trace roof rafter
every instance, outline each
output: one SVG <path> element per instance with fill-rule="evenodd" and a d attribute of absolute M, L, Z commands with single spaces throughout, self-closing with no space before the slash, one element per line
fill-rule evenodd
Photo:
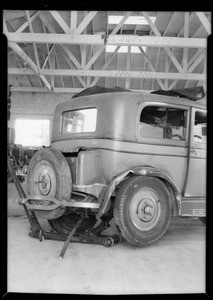
<path fill-rule="evenodd" d="M 75 57 L 68 48 L 68 47 L 62 44 L 61 47 L 69 58 L 76 68 L 79 69 L 82 67 Z M 41 20 L 43 22 L 50 32 L 53 32 L 54 35 L 55 31 L 55 30 L 42 14 L 40 14 L 39 17 Z M 86 87 L 86 84 L 83 79 L 79 76 L 78 75 L 78 79 L 82 85 L 82 86 Z M 70 65 L 70 61 L 69 64 L 69 66 L 73 67 Z M 62 54 L 64 57 L 63 53 L 62 51 Z"/>
<path fill-rule="evenodd" d="M 151 47 L 162 47 L 168 50 L 169 49 L 164 47 L 174 47 L 181 48 L 185 47 L 190 48 L 206 48 L 207 44 L 207 40 L 203 38 L 187 38 L 173 37 L 151 36 L 144 36 L 120 35 L 112 35 L 110 34 L 107 39 L 107 44 L 111 45 L 126 46 L 142 46 L 140 45 Z M 106 43 L 104 37 L 101 35 L 64 34 L 50 33 L 47 34 L 43 33 L 33 33 L 35 34 L 27 33 L 22 33 L 18 34 L 9 32 L 5 33 L 9 41 L 27 43 L 42 43 L 65 44 L 70 44 L 101 45 L 105 45 Z M 172 54 L 171 56 L 174 61 Z M 42 17 L 39 15 L 40 19 Z"/>
<path fill-rule="evenodd" d="M 44 75 L 39 74 L 39 72 L 38 68 L 35 64 L 27 55 L 16 43 L 10 42 L 8 44 L 11 49 L 27 63 L 31 68 L 34 72 L 33 74 L 37 74 L 39 77 L 43 82 L 47 88 L 51 91 L 53 90 L 53 89 L 50 84 L 47 80 Z M 24 73 L 23 71 L 22 74 Z"/>
<path fill-rule="evenodd" d="M 77 16 L 78 12 L 76 11 L 71 11 L 70 14 L 70 32 L 72 35 L 75 30 L 77 26 Z"/>
<path fill-rule="evenodd" d="M 29 20 L 25 21 L 15 32 L 15 33 L 19 33 L 23 31 L 23 30 L 29 26 Z M 37 11 L 34 13 L 30 16 L 29 15 L 30 22 L 31 22 L 37 18 L 35 17 L 38 17 L 41 12 L 42 11 Z"/>
<path fill-rule="evenodd" d="M 70 33 L 70 29 L 66 22 L 64 20 L 61 16 L 58 11 L 50 11 L 51 14 L 63 30 L 66 33 Z"/>
<path fill-rule="evenodd" d="M 148 65 L 150 69 L 153 73 L 156 73 L 156 71 L 154 67 L 150 61 L 149 60 L 143 49 L 140 47 L 139 48 L 141 53 L 143 57 Z M 165 87 L 162 81 L 158 78 L 156 78 L 157 81 L 159 85 L 162 89 L 165 89 Z"/>
<path fill-rule="evenodd" d="M 164 48 L 166 52 L 170 57 L 176 67 L 179 72 L 184 72 L 183 68 L 181 66 L 174 55 L 170 49 L 165 47 L 166 48 Z M 145 18 L 149 24 L 156 36 L 161 37 L 161 35 L 157 28 L 152 21 L 148 14 L 149 13 L 143 12 L 143 14 Z"/>
<path fill-rule="evenodd" d="M 87 64 L 84 69 L 89 69 L 95 61 L 98 58 L 105 48 L 105 43 L 103 46 L 99 47 L 99 48 Z M 123 17 L 117 26 L 116 26 L 108 37 L 107 39 L 109 39 L 109 37 L 116 34 L 120 29 L 127 19 L 131 14 L 133 12 L 127 12 Z"/>
<path fill-rule="evenodd" d="M 25 91 L 32 92 L 50 92 L 50 91 L 44 88 L 38 87 L 28 87 L 12 86 L 11 89 L 12 92 L 27 92 Z M 57 88 L 57 86 L 54 90 L 54 92 L 59 93 L 71 93 L 75 94 L 80 92 L 84 90 L 84 88 Z M 136 92 L 146 92 L 148 93 L 152 91 L 153 90 L 140 90 L 130 89 L 131 91 Z"/>
<path fill-rule="evenodd" d="M 95 16 L 96 15 L 98 11 L 90 11 L 84 18 L 83 20 L 78 27 L 74 30 L 73 34 L 81 34 L 87 26 Z"/>
<path fill-rule="evenodd" d="M 110 64 L 114 58 L 117 54 L 120 48 L 120 46 L 117 46 L 113 53 L 113 54 L 105 63 L 101 70 L 106 70 L 106 69 Z M 93 81 L 91 85 L 92 86 L 94 86 L 96 84 L 100 77 L 96 77 Z"/>
<path fill-rule="evenodd" d="M 211 34 L 211 25 L 209 21 L 205 15 L 204 12 L 196 12 L 196 14 L 200 20 L 201 22 L 208 34 Z"/>
<path fill-rule="evenodd" d="M 140 78 L 144 77 L 145 78 L 177 79 L 188 80 L 186 79 L 193 80 L 206 80 L 206 75 L 204 74 L 190 73 L 178 73 L 152 72 L 134 71 L 112 70 L 79 70 L 63 69 L 57 70 L 59 69 L 54 69 L 50 70 L 46 69 L 43 69 L 39 71 L 42 75 L 69 76 L 92 76 L 97 77 L 95 76 L 104 77 L 109 77 L 132 78 Z M 22 74 L 26 70 L 13 68 L 8 68 L 9 75 L 10 74 L 14 74 L 18 75 Z M 25 74 L 30 75 L 30 74 L 34 74 L 32 70 L 27 70 Z"/>
<path fill-rule="evenodd" d="M 36 43 L 33 43 L 34 53 L 35 57 L 38 70 L 39 72 L 40 68 L 40 64 L 37 50 Z M 29 11 L 25 11 L 28 23 L 30 30 L 30 31 L 33 35 L 33 29 L 30 16 L 29 13 Z"/>

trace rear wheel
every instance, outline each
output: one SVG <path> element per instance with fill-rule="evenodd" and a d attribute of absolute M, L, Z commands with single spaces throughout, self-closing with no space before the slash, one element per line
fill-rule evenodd
<path fill-rule="evenodd" d="M 170 193 L 164 183 L 157 178 L 138 176 L 133 176 L 123 183 L 116 196 L 114 208 L 114 216 L 117 227 L 123 237 L 129 242 L 137 246 L 144 246 L 153 242 L 160 238 L 164 233 L 168 227 L 171 218 L 172 204 Z"/>
<path fill-rule="evenodd" d="M 65 157 L 58 151 L 54 149 L 48 148 L 50 149 L 42 149 L 36 152 L 33 156 L 30 162 L 28 170 L 27 179 L 27 190 L 28 194 L 36 195 L 41 196 L 49 196 L 57 198 L 59 200 L 66 199 L 66 200 L 70 199 L 71 194 L 72 186 L 71 174 L 70 169 Z M 41 216 L 50 219 L 58 218 L 60 216 L 65 212 L 65 208 L 58 207 L 58 208 L 49 211 L 41 210 L 36 210 L 36 213 Z M 44 205 L 43 201 L 31 200 L 30 203 L 35 204 L 39 204 Z M 45 205 L 50 205 L 54 203 L 49 202 Z"/>

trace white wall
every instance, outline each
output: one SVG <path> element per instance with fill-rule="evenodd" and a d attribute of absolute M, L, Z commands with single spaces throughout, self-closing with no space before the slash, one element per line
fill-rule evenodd
<path fill-rule="evenodd" d="M 50 136 L 52 131 L 52 122 L 55 108 L 57 104 L 61 102 L 70 100 L 73 94 L 64 93 L 59 94 L 55 93 L 42 93 L 38 92 L 34 93 L 25 92 L 19 93 L 21 92 L 13 92 L 11 96 L 11 115 L 10 120 L 8 123 L 8 127 L 14 128 L 16 119 L 45 119 L 50 120 Z"/>

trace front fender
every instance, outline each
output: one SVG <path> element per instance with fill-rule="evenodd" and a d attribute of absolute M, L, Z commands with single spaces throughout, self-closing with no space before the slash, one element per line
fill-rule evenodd
<path fill-rule="evenodd" d="M 111 197 L 117 185 L 127 178 L 128 177 L 134 175 L 147 176 L 151 176 L 161 178 L 165 180 L 170 183 L 174 190 L 177 195 L 181 195 L 178 189 L 173 181 L 168 175 L 161 171 L 149 166 L 139 166 L 130 169 L 124 172 L 113 178 L 109 185 L 105 194 L 105 196 L 99 211 L 97 215 L 96 216 L 97 220 L 99 218 L 109 210 L 111 203 Z"/>

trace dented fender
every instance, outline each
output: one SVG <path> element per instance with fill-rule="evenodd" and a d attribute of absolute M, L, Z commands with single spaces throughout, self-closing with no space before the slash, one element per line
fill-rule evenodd
<path fill-rule="evenodd" d="M 105 196 L 99 211 L 96 216 L 97 220 L 98 219 L 109 210 L 111 203 L 111 197 L 117 185 L 119 184 L 129 176 L 136 175 L 145 176 L 149 176 L 161 178 L 165 180 L 170 183 L 174 190 L 176 195 L 177 195 L 176 200 L 179 201 L 180 195 L 180 193 L 172 179 L 166 174 L 163 172 L 152 167 L 148 166 L 139 166 L 130 169 L 115 177 L 113 179 L 110 183 L 106 191 Z"/>

